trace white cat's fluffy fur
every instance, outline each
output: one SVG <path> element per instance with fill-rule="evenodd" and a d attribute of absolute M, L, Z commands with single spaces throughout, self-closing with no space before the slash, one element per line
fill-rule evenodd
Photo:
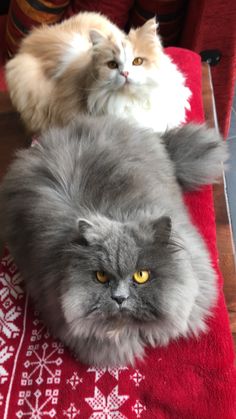
<path fill-rule="evenodd" d="M 123 118 L 134 119 L 141 125 L 160 131 L 175 127 L 185 122 L 185 113 L 189 106 L 190 91 L 185 85 L 185 78 L 168 56 L 163 50 L 160 40 L 156 33 L 157 25 L 154 18 L 150 20 L 140 28 L 131 30 L 127 36 L 106 18 L 98 13 L 81 13 L 62 23 L 49 27 L 45 26 L 33 30 L 31 34 L 22 42 L 19 52 L 6 66 L 6 76 L 12 101 L 30 131 L 37 132 L 47 129 L 51 125 L 65 126 L 81 112 L 95 115 L 108 114 L 114 114 Z M 141 65 L 133 65 L 136 57 L 141 57 L 143 61 Z M 117 63 L 117 68 L 112 68 L 108 66 L 111 61 Z"/>
<path fill-rule="evenodd" d="M 88 102 L 88 108 L 90 113 L 101 114 L 107 113 L 122 117 L 127 117 L 130 121 L 132 117 L 141 125 L 153 129 L 158 132 L 163 132 L 167 129 L 175 128 L 185 122 L 186 109 L 190 109 L 189 100 L 191 93 L 189 89 L 185 86 L 185 79 L 182 73 L 178 70 L 176 66 L 166 54 L 161 54 L 159 65 L 154 71 L 149 73 L 150 81 L 148 85 L 142 85 L 141 81 L 137 78 L 133 80 L 133 84 L 125 91 L 117 91 L 107 96 L 107 92 L 101 89 L 90 94 Z M 104 110 L 104 96 L 106 101 Z"/>

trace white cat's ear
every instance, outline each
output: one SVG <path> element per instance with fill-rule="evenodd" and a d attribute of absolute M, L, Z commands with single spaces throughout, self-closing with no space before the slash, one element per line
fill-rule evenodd
<path fill-rule="evenodd" d="M 131 41 L 131 43 L 134 37 L 141 41 L 142 43 L 146 42 L 147 46 L 154 43 L 154 45 L 159 47 L 162 51 L 162 46 L 161 39 L 158 33 L 157 32 L 158 24 L 156 20 L 156 17 L 153 18 L 146 21 L 144 25 L 135 29 L 131 29 L 128 35 L 130 37 Z"/>
<path fill-rule="evenodd" d="M 157 29 L 159 25 L 156 20 L 156 17 L 150 19 L 146 22 L 145 23 L 141 28 L 139 28 L 140 33 L 144 34 L 148 34 L 151 35 L 156 36 L 157 30 Z"/>
<path fill-rule="evenodd" d="M 106 39 L 103 34 L 96 30 L 93 29 L 89 31 L 89 36 L 91 41 L 93 45 L 96 45 L 105 41 Z"/>

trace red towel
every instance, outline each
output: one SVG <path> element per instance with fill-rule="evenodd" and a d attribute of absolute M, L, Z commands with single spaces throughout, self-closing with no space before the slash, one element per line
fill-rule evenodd
<path fill-rule="evenodd" d="M 209 322 L 210 332 L 198 339 L 180 340 L 171 344 L 166 348 L 148 349 L 146 359 L 132 368 L 114 369 L 99 369 L 82 365 L 72 357 L 60 343 L 52 340 L 46 329 L 40 322 L 25 294 L 17 269 L 10 256 L 6 254 L 1 264 L 0 273 L 0 418 L 16 418 L 38 419 L 51 418 L 134 419 L 236 419 L 236 376 L 233 364 L 234 360 L 232 341 L 227 313 L 222 292 L 222 279 L 219 272 L 219 300 L 213 317 Z M 193 220 L 204 237 L 209 248 L 214 266 L 218 273 L 214 214 L 211 187 L 206 187 L 199 192 L 186 194 L 185 199 Z M 191 110 L 188 114 L 188 121 L 203 121 L 203 111 L 201 97 L 201 66 L 199 56 L 189 51 L 169 47 L 168 52 L 186 75 L 188 85 L 192 91 Z"/>

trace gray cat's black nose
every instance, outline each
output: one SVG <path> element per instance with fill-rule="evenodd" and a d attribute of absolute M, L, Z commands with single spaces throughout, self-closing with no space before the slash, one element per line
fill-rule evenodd
<path fill-rule="evenodd" d="M 112 296 L 110 297 L 120 305 L 124 302 L 127 298 L 123 296 Z"/>

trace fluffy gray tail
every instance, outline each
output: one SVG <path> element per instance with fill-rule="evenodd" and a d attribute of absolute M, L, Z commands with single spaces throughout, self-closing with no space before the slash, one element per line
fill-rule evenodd
<path fill-rule="evenodd" d="M 171 130 L 162 135 L 163 140 L 171 159 L 175 163 L 176 176 L 179 183 L 186 190 L 191 190 L 198 189 L 201 185 L 214 183 L 222 175 L 222 162 L 226 161 L 228 155 L 227 150 L 227 146 L 218 132 L 213 129 L 208 128 L 204 125 L 199 125 L 189 124 L 182 127 Z"/>

